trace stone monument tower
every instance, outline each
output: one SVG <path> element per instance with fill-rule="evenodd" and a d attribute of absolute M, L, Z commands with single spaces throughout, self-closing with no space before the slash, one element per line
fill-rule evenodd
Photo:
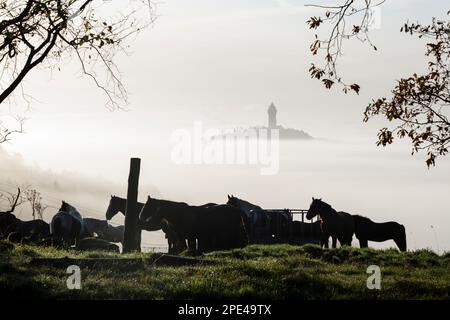
<path fill-rule="evenodd" d="M 268 126 L 270 129 L 277 128 L 277 122 L 276 118 L 277 110 L 273 102 L 272 102 L 268 109 Z"/>

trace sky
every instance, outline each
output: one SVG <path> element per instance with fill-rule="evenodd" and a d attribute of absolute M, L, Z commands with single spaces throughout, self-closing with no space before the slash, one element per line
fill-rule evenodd
<path fill-rule="evenodd" d="M 55 199 L 63 198 L 100 216 L 105 211 L 110 194 L 125 195 L 129 157 L 142 157 L 140 200 L 150 193 L 167 199 L 195 204 L 226 201 L 226 195 L 232 193 L 266 208 L 308 208 L 312 196 L 321 197 L 336 209 L 367 216 L 376 221 L 394 220 L 406 225 L 409 245 L 413 248 L 429 248 L 441 252 L 450 250 L 448 199 L 450 192 L 450 159 L 439 159 L 436 168 L 426 169 L 424 154 L 411 157 L 407 141 L 385 148 L 375 146 L 377 130 L 386 124 L 381 119 L 362 123 L 364 108 L 371 99 L 388 94 L 398 78 L 425 70 L 424 42 L 399 32 L 401 24 L 407 21 L 429 22 L 432 16 L 441 16 L 449 9 L 446 1 L 437 0 L 429 1 L 421 0 L 387 1 L 380 9 L 380 28 L 371 31 L 372 40 L 378 48 L 377 53 L 357 42 L 346 43 L 341 61 L 342 75 L 361 85 L 361 93 L 345 95 L 338 89 L 327 91 L 319 82 L 310 79 L 308 69 L 313 59 L 309 53 L 309 45 L 314 35 L 305 24 L 309 16 L 320 13 L 315 9 L 304 7 L 305 1 L 285 0 L 207 0 L 166 0 L 155 7 L 159 19 L 132 42 L 128 55 L 118 54 L 117 59 L 130 99 L 127 111 L 110 111 L 105 106 L 105 98 L 89 79 L 81 75 L 80 67 L 75 60 L 64 62 L 60 71 L 36 70 L 25 80 L 24 90 L 35 99 L 29 110 L 24 111 L 26 133 L 15 137 L 10 143 L 2 145 L 4 161 L 16 169 L 2 171 L 0 179 L 9 183 L 30 183 Z M 278 107 L 278 121 L 282 126 L 302 129 L 318 139 L 311 141 L 281 142 L 279 173 L 263 177 L 257 165 L 175 165 L 171 158 L 173 132 L 180 129 L 193 130 L 194 123 L 199 122 L 206 128 L 225 128 L 264 125 L 267 121 L 267 109 L 272 101 Z M 149 234 L 147 242 L 157 244 L 164 242 L 161 235 Z M 48 181 L 53 181 L 65 186 L 53 191 Z M 386 242 L 375 247 L 394 246 L 393 242 Z M 22 112 L 18 106 L 10 112 Z M 2 115 L 9 111 L 2 106 Z"/>

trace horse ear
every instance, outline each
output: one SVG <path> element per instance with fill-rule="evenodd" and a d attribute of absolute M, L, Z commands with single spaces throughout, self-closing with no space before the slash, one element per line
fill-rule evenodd
<path fill-rule="evenodd" d="M 315 200 L 313 196 L 312 199 L 313 202 Z"/>
<path fill-rule="evenodd" d="M 228 195 L 227 193 L 228 199 L 232 199 L 231 198 L 229 194 Z"/>
<path fill-rule="evenodd" d="M 320 198 L 319 201 L 322 201 L 322 198 Z"/>

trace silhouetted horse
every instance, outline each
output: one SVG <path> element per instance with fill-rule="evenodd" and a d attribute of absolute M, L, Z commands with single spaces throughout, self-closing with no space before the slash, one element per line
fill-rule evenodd
<path fill-rule="evenodd" d="M 127 199 L 116 196 L 111 195 L 111 198 L 105 215 L 107 220 L 111 220 L 116 214 L 120 212 L 125 216 L 126 208 L 126 203 Z M 161 229 L 151 229 L 156 227 L 153 226 L 153 227 L 145 224 L 145 222 L 141 222 L 141 226 L 143 230 L 150 231 L 156 231 Z M 139 212 L 141 211 L 144 204 L 139 202 L 137 202 L 137 211 Z M 214 203 L 208 203 L 204 205 L 201 205 L 205 207 L 216 205 L 218 205 Z"/>
<path fill-rule="evenodd" d="M 50 226 L 50 230 L 52 235 L 56 238 L 61 240 L 66 245 L 70 246 L 77 243 L 81 238 L 89 236 L 84 227 L 83 220 L 79 212 L 72 206 L 64 201 L 62 201 L 62 205 L 58 212 L 52 219 Z"/>
<path fill-rule="evenodd" d="M 298 221 L 292 221 L 292 228 L 293 238 L 300 239 L 306 242 L 318 242 L 322 245 L 325 245 L 325 241 L 323 238 L 321 228 L 321 223 L 319 219 L 318 221 L 311 223 L 306 223 Z"/>
<path fill-rule="evenodd" d="M 312 198 L 312 202 L 306 216 L 310 221 L 314 216 L 319 215 L 321 220 L 321 228 L 324 239 L 327 239 L 331 236 L 333 239 L 333 248 L 336 248 L 336 238 L 340 243 L 342 245 L 347 245 L 351 246 L 351 243 L 354 231 L 354 224 L 353 217 L 349 214 L 345 212 L 338 212 L 335 210 L 328 204 L 319 199 Z M 328 248 L 328 240 L 327 240 L 324 246 Z"/>
<path fill-rule="evenodd" d="M 91 218 L 83 218 L 84 227 L 86 231 L 90 237 L 94 237 L 96 235 L 97 238 L 110 242 L 119 243 L 123 243 L 124 237 L 124 226 L 120 225 L 121 226 L 114 226 L 110 225 L 107 221 Z"/>
<path fill-rule="evenodd" d="M 171 251 L 171 253 L 176 252 L 181 252 L 187 248 L 186 241 L 190 242 L 190 247 L 195 247 L 195 239 L 183 239 L 178 235 L 175 236 L 176 233 L 172 230 L 174 229 L 167 226 L 163 230 L 166 236 L 168 242 L 168 246 Z M 115 196 L 111 196 L 110 202 L 106 212 L 106 216 L 107 220 L 112 219 L 119 211 L 125 216 L 126 206 L 126 200 L 127 199 Z M 162 229 L 161 226 L 151 225 L 145 222 L 139 220 L 139 224 L 142 229 L 148 231 L 157 231 Z M 139 213 L 144 205 L 145 204 L 138 202 L 136 207 Z M 207 203 L 201 207 L 207 207 L 217 205 L 214 203 Z"/>
<path fill-rule="evenodd" d="M 44 238 L 48 237 L 50 234 L 50 229 L 49 224 L 41 220 L 23 221 L 17 218 L 14 214 L 10 213 L 4 213 L 0 215 L 0 237 L 4 238 L 8 237 L 10 233 L 16 233 L 18 237 L 25 238 L 30 238 L 33 243 Z"/>
<path fill-rule="evenodd" d="M 267 211 L 263 209 L 259 206 L 251 203 L 245 200 L 240 199 L 232 195 L 228 195 L 228 199 L 227 204 L 235 207 L 241 210 L 245 213 L 246 217 L 245 222 L 246 229 L 249 235 L 249 241 L 252 243 L 256 243 L 260 240 L 267 238 L 272 238 L 271 218 Z"/>
<path fill-rule="evenodd" d="M 0 235 L 2 238 L 6 238 L 10 233 L 14 232 L 17 224 L 18 219 L 16 218 L 14 214 L 10 213 L 2 213 L 0 216 Z"/>
<path fill-rule="evenodd" d="M 126 199 L 124 198 L 119 197 L 111 195 L 111 197 L 106 213 L 106 218 L 107 220 L 111 220 L 116 214 L 120 212 L 125 216 L 126 208 Z M 139 202 L 137 204 L 137 211 L 140 212 L 144 204 Z M 153 230 L 148 230 L 151 231 L 155 231 Z"/>
<path fill-rule="evenodd" d="M 116 214 L 120 212 L 125 216 L 126 208 L 126 203 L 127 199 L 115 196 L 111 196 L 111 197 L 106 213 L 106 219 L 111 220 Z M 171 250 L 171 253 L 174 252 L 171 248 L 186 248 L 186 239 L 181 239 L 178 235 L 176 238 L 172 238 L 173 232 L 168 233 L 163 230 L 165 232 L 168 243 L 169 250 Z M 138 222 L 141 229 L 148 231 L 156 231 L 161 230 L 161 226 L 151 225 L 145 222 L 139 220 Z M 145 204 L 138 202 L 136 207 L 139 213 L 144 205 Z M 166 230 L 170 230 L 167 227 Z"/>
<path fill-rule="evenodd" d="M 290 233 L 290 228 L 292 220 L 292 217 L 290 213 L 289 209 L 284 209 L 282 210 L 269 210 L 268 212 L 270 219 L 270 223 L 271 233 L 274 239 L 276 239 L 279 243 L 280 241 L 284 242 L 288 240 Z"/>
<path fill-rule="evenodd" d="M 160 228 L 166 219 L 173 228 L 173 229 L 181 238 L 192 239 L 198 239 L 198 250 L 202 252 L 211 250 L 235 248 L 245 246 L 248 242 L 248 238 L 245 229 L 243 218 L 244 214 L 241 210 L 229 205 L 197 206 L 191 206 L 185 203 L 154 199 L 149 196 L 139 216 L 140 220 Z M 190 250 L 196 249 L 189 247 Z"/>
<path fill-rule="evenodd" d="M 382 242 L 389 240 L 394 240 L 400 251 L 407 251 L 406 236 L 405 227 L 399 223 L 395 222 L 376 223 L 369 219 L 369 218 L 357 215 L 353 215 L 354 222 L 355 228 L 355 235 L 358 239 L 360 243 L 360 248 L 368 247 L 368 241 Z"/>
<path fill-rule="evenodd" d="M 181 237 L 176 231 L 173 226 L 168 220 L 164 219 L 162 219 L 161 223 L 161 227 L 166 236 L 166 237 L 168 241 L 168 253 L 170 254 L 174 254 L 179 253 L 187 249 L 186 240 L 181 238 Z M 192 246 L 193 246 L 193 242 L 190 242 Z"/>

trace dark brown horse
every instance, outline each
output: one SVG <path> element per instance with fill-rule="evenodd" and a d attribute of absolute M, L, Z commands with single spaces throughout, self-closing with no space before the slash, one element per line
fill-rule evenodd
<path fill-rule="evenodd" d="M 229 205 L 191 206 L 186 203 L 155 199 L 149 196 L 147 201 L 141 211 L 139 217 L 142 222 L 161 228 L 164 221 L 168 221 L 178 235 L 183 238 L 198 240 L 198 251 L 203 252 L 207 251 L 243 247 L 248 243 L 248 238 L 245 229 L 243 218 L 244 214 L 241 210 Z M 194 251 L 194 247 L 189 249 Z"/>
<path fill-rule="evenodd" d="M 399 223 L 395 222 L 376 223 L 369 219 L 369 218 L 357 215 L 353 215 L 354 222 L 355 226 L 355 235 L 358 239 L 360 243 L 360 248 L 368 247 L 368 241 L 383 242 L 389 240 L 394 240 L 400 251 L 407 251 L 406 236 L 405 227 Z"/>
<path fill-rule="evenodd" d="M 347 245 L 351 246 L 351 243 L 354 231 L 354 223 L 352 215 L 345 212 L 338 212 L 331 207 L 331 206 L 320 199 L 316 199 L 312 198 L 312 202 L 306 216 L 310 221 L 315 215 L 320 215 L 322 233 L 325 239 L 329 239 L 330 235 L 333 239 L 333 248 L 336 248 L 336 239 L 339 240 L 341 245 Z M 327 240 L 324 247 L 328 247 L 328 242 Z"/>

